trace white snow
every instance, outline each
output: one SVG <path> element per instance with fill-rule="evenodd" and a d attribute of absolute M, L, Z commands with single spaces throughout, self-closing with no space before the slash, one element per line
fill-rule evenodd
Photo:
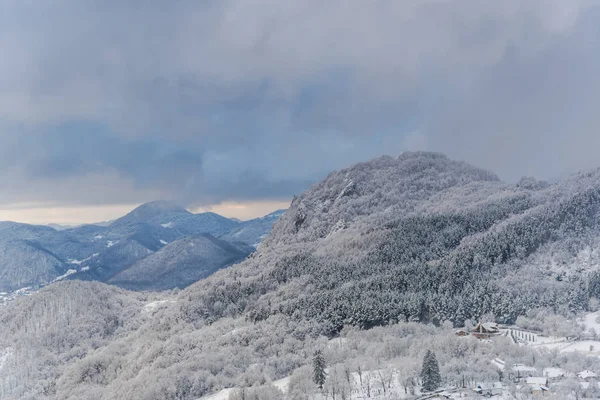
<path fill-rule="evenodd" d="M 564 341 L 553 343 L 546 343 L 531 347 L 543 347 L 549 349 L 557 349 L 561 352 L 579 352 L 583 354 L 590 355 L 595 355 L 600 356 L 600 341 L 589 340 L 579 341 L 566 341 L 566 338 Z"/>
<path fill-rule="evenodd" d="M 211 395 L 201 397 L 201 398 L 197 400 L 228 400 L 230 393 L 236 388 L 227 388 L 229 389 L 224 389 L 219 392 L 216 393 Z"/>
<path fill-rule="evenodd" d="M 95 240 L 99 240 L 103 238 L 105 236 L 101 235 L 98 235 L 94 237 Z"/>
<path fill-rule="evenodd" d="M 13 348 L 9 347 L 2 350 L 0 350 L 0 368 L 1 370 L 12 354 L 12 349 Z"/>
<path fill-rule="evenodd" d="M 526 383 L 532 385 L 543 385 L 543 386 L 547 385 L 547 378 L 543 377 L 527 377 L 526 379 Z"/>
<path fill-rule="evenodd" d="M 566 377 L 567 375 L 566 371 L 561 368 L 554 367 L 551 367 L 543 369 L 543 376 L 549 378 L 553 378 Z"/>
<path fill-rule="evenodd" d="M 169 223 L 162 224 L 160 225 L 164 228 L 172 228 L 173 226 L 173 222 L 167 222 Z"/>
<path fill-rule="evenodd" d="M 232 236 L 237 237 L 238 237 L 247 231 L 247 228 L 244 228 L 238 231 Z"/>
<path fill-rule="evenodd" d="M 593 329 L 596 333 L 600 333 L 600 323 L 595 320 L 600 316 L 600 312 L 593 312 L 595 313 L 590 313 L 585 315 L 582 321 L 586 328 L 585 328 L 589 333 Z"/>
<path fill-rule="evenodd" d="M 168 244 L 168 242 L 164 240 L 161 239 L 160 242 L 161 244 L 166 245 Z"/>
<path fill-rule="evenodd" d="M 62 280 L 70 275 L 71 275 L 77 272 L 78 271 L 74 269 L 70 269 L 66 271 L 66 273 L 54 279 L 54 282 Z"/>
<path fill-rule="evenodd" d="M 9 293 L 4 292 L 0 293 L 0 305 L 5 305 L 19 297 L 32 295 L 32 294 L 36 292 L 30 287 L 25 287 Z"/>
<path fill-rule="evenodd" d="M 107 243 L 106 247 L 109 248 L 113 246 L 119 242 L 120 241 L 116 241 L 108 240 Z"/>
<path fill-rule="evenodd" d="M 495 359 L 490 362 L 501 371 L 504 371 L 505 367 L 505 362 L 502 360 L 498 358 Z"/>
<path fill-rule="evenodd" d="M 21 288 L 15 291 L 14 293 L 19 294 L 27 292 L 31 290 L 31 287 L 23 287 L 25 288 Z"/>
<path fill-rule="evenodd" d="M 582 371 L 577 374 L 577 377 L 582 378 L 580 379 L 596 378 L 598 377 L 598 375 L 592 371 L 588 370 L 584 370 L 586 371 Z"/>
<path fill-rule="evenodd" d="M 84 272 L 89 270 L 91 268 L 88 266 L 84 266 L 86 267 L 82 267 L 81 270 L 81 271 L 85 271 Z"/>
<path fill-rule="evenodd" d="M 283 393 L 287 393 L 288 391 L 290 381 L 290 377 L 289 376 L 282 379 L 272 382 L 273 385 L 280 389 Z"/>
<path fill-rule="evenodd" d="M 69 262 L 70 264 L 79 265 L 88 261 L 95 257 L 99 256 L 99 253 L 94 253 L 93 255 L 83 260 L 70 259 Z"/>
<path fill-rule="evenodd" d="M 347 343 L 347 339 L 345 338 L 334 338 L 330 340 L 329 339 L 328 346 L 329 348 L 334 349 L 343 349 L 346 343 Z"/>
<path fill-rule="evenodd" d="M 527 365 L 521 364 L 515 364 L 512 368 L 513 371 L 518 372 L 535 372 L 538 370 L 534 367 L 526 366 Z"/>
<path fill-rule="evenodd" d="M 264 234 L 259 237 L 259 242 L 256 243 L 251 246 L 254 247 L 256 250 L 259 247 L 263 240 L 265 238 L 269 235 L 266 234 Z"/>
<path fill-rule="evenodd" d="M 162 300 L 151 302 L 145 305 L 142 310 L 142 313 L 148 314 L 152 314 L 164 305 L 174 303 L 177 301 L 173 299 L 164 299 L 166 300 Z"/>
<path fill-rule="evenodd" d="M 336 233 L 341 231 L 347 228 L 347 223 L 346 221 L 342 219 L 343 220 L 338 220 L 335 225 L 331 228 L 331 231 L 327 234 L 326 238 L 328 238 L 332 236 Z"/>

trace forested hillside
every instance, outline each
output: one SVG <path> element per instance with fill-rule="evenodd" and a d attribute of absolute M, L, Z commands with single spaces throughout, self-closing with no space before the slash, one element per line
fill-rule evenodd
<path fill-rule="evenodd" d="M 112 329 L 110 323 L 97 322 L 110 332 L 110 341 L 90 341 L 98 325 L 78 328 L 82 348 L 71 357 L 63 358 L 35 333 L 22 333 L 1 324 L 0 334 L 13 359 L 23 360 L 26 348 L 37 348 L 43 356 L 27 360 L 28 379 L 16 380 L 17 368 L 0 367 L 1 382 L 12 382 L 7 397 L 78 399 L 82 392 L 91 399 L 193 399 L 226 387 L 254 384 L 285 377 L 309 362 L 314 349 L 324 346 L 325 340 L 360 329 L 384 326 L 382 333 L 409 328 L 411 341 L 420 335 L 435 335 L 435 327 L 419 328 L 413 322 L 430 323 L 436 326 L 462 326 L 467 319 L 487 318 L 508 324 L 538 308 L 567 319 L 595 305 L 600 294 L 600 257 L 595 246 L 600 242 L 600 170 L 582 173 L 553 185 L 527 178 L 514 185 L 501 182 L 496 175 L 434 153 L 405 153 L 398 157 L 383 157 L 333 173 L 296 198 L 257 251 L 241 263 L 222 270 L 177 293 L 164 293 L 158 303 L 151 299 L 140 312 L 139 296 L 115 290 L 111 296 L 130 298 L 109 309 L 119 315 L 139 315 L 124 320 L 123 329 Z M 10 321 L 35 305 L 49 311 L 72 291 L 84 291 L 89 283 L 70 282 L 67 291 L 54 286 L 0 310 L 3 320 Z M 463 348 L 452 341 L 450 348 L 435 344 L 444 352 L 442 368 L 450 368 L 451 350 L 463 354 L 480 354 L 483 349 Z M 391 344 L 384 359 L 409 354 Z M 41 331 L 52 332 L 51 318 Z M 531 356 L 515 350 L 514 358 Z M 51 387 L 42 396 L 40 387 Z M 51 362 L 53 374 L 44 369 Z"/>
<path fill-rule="evenodd" d="M 456 325 L 490 312 L 501 322 L 511 322 L 527 310 L 536 307 L 549 307 L 559 312 L 583 310 L 598 284 L 596 274 L 572 273 L 569 263 L 551 269 L 543 262 L 548 252 L 570 259 L 587 250 L 598 237 L 598 214 L 600 203 L 600 171 L 579 174 L 559 184 L 551 185 L 528 178 L 515 185 L 502 184 L 494 175 L 432 153 L 407 153 L 397 158 L 385 157 L 335 173 L 296 199 L 257 254 L 237 268 L 217 274 L 211 281 L 198 283 L 187 291 L 190 300 L 182 309 L 189 321 L 242 314 L 256 320 L 279 314 L 319 321 L 325 333 L 333 335 L 347 324 L 368 327 L 400 321 L 442 322 L 448 320 Z"/>
<path fill-rule="evenodd" d="M 242 261 L 252 250 L 251 246 L 236 247 L 227 242 L 217 239 L 209 234 L 196 236 L 188 236 L 170 243 L 154 253 L 138 261 L 131 266 L 111 277 L 107 282 L 115 285 L 133 290 L 164 290 L 179 287 L 185 287 L 208 276 L 218 270 L 234 263 Z"/>

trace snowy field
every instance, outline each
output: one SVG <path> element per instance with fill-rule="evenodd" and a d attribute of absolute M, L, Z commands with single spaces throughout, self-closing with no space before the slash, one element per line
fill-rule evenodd
<path fill-rule="evenodd" d="M 545 348 L 553 350 L 557 349 L 561 352 L 577 352 L 591 356 L 600 356 L 600 340 L 587 339 L 585 340 L 568 340 L 567 338 L 553 337 L 548 337 L 536 334 L 528 334 L 535 337 L 533 341 L 525 341 L 525 345 L 535 348 Z M 600 312 L 588 313 L 578 321 L 584 326 L 584 336 L 591 338 L 597 336 L 600 332 L 600 323 L 596 321 L 600 315 Z"/>

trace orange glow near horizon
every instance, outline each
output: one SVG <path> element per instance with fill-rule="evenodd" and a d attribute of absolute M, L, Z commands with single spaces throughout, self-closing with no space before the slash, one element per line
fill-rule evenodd
<path fill-rule="evenodd" d="M 0 207 L 0 221 L 12 221 L 31 224 L 52 224 L 75 225 L 108 221 L 121 217 L 141 204 L 134 204 L 98 205 L 65 207 L 55 206 L 48 206 L 41 204 L 8 204 Z M 231 218 L 237 218 L 241 220 L 246 220 L 263 216 L 279 209 L 289 208 L 290 202 L 276 201 L 255 201 L 253 202 L 226 202 L 214 205 L 193 208 L 189 211 L 196 213 L 210 211 Z"/>

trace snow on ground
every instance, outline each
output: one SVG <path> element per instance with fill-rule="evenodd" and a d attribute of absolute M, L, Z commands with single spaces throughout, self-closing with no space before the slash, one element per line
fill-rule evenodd
<path fill-rule="evenodd" d="M 600 341 L 590 340 L 585 340 L 583 341 L 578 341 L 570 342 L 565 346 L 560 348 L 560 352 L 577 352 L 591 356 L 600 356 Z"/>
<path fill-rule="evenodd" d="M 164 240 L 161 239 L 160 242 L 161 244 L 166 245 L 168 244 L 168 242 Z"/>
<path fill-rule="evenodd" d="M 282 391 L 283 393 L 287 393 L 288 391 L 290 381 L 290 377 L 285 377 L 285 378 L 275 381 L 272 384 Z"/>
<path fill-rule="evenodd" d="M 566 342 L 566 338 L 560 337 L 545 336 L 538 333 L 533 332 L 513 327 L 508 328 L 500 330 L 504 336 L 506 336 L 514 338 L 520 343 L 528 345 L 533 346 L 540 344 Z"/>
<path fill-rule="evenodd" d="M 268 235 L 266 234 L 264 234 L 259 237 L 259 242 L 256 243 L 252 245 L 254 248 L 258 248 L 259 246 L 262 242 Z"/>
<path fill-rule="evenodd" d="M 543 369 L 542 375 L 545 377 L 550 378 L 554 378 L 565 377 L 568 375 L 566 371 L 561 368 L 553 367 Z"/>
<path fill-rule="evenodd" d="M 70 269 L 66 271 L 66 273 L 54 279 L 53 282 L 56 282 L 64 279 L 70 275 L 71 275 L 77 272 L 78 271 L 74 269 Z"/>
<path fill-rule="evenodd" d="M 600 316 L 600 312 L 593 312 L 595 313 L 590 313 L 584 316 L 582 320 L 582 322 L 585 326 L 586 331 L 592 333 L 590 332 L 600 333 L 600 323 L 596 321 L 599 316 Z"/>
<path fill-rule="evenodd" d="M 345 338 L 336 338 L 329 340 L 328 345 L 329 348 L 336 349 L 342 349 L 345 345 L 347 343 L 347 339 Z"/>
<path fill-rule="evenodd" d="M 173 222 L 169 222 L 165 224 L 161 224 L 162 227 L 165 228 L 172 228 L 173 226 Z"/>
<path fill-rule="evenodd" d="M 106 247 L 109 248 L 113 246 L 119 242 L 120 241 L 116 241 L 108 240 L 107 243 Z"/>
<path fill-rule="evenodd" d="M 504 371 L 505 367 L 505 362 L 502 360 L 498 358 L 495 359 L 490 362 L 499 370 L 502 371 Z"/>
<path fill-rule="evenodd" d="M 19 297 L 32 295 L 36 290 L 38 288 L 26 287 L 25 287 L 12 292 L 7 293 L 5 292 L 0 293 L 0 305 L 5 305 Z"/>
<path fill-rule="evenodd" d="M 80 265 L 100 255 L 98 254 L 100 253 L 94 253 L 93 255 L 83 260 L 70 259 L 69 262 L 71 264 L 76 265 Z"/>
<path fill-rule="evenodd" d="M 223 334 L 223 336 L 236 335 L 244 332 L 248 330 L 248 328 L 246 327 L 242 327 L 238 328 L 235 328 L 230 331 Z"/>
<path fill-rule="evenodd" d="M 84 266 L 86 267 L 82 267 L 81 270 L 81 271 L 86 272 L 84 271 L 89 271 L 90 267 L 88 266 Z"/>
<path fill-rule="evenodd" d="M 31 291 L 32 287 L 23 287 L 25 288 L 21 288 L 13 292 L 16 293 L 14 294 L 20 295 L 28 293 Z"/>
<path fill-rule="evenodd" d="M 234 390 L 234 388 L 230 388 L 228 389 L 224 389 L 219 392 L 216 393 L 208 396 L 204 396 L 197 400 L 228 400 L 229 398 L 230 393 Z"/>
<path fill-rule="evenodd" d="M 99 235 L 98 235 L 94 237 L 95 240 L 99 240 L 103 238 L 105 236 Z"/>
<path fill-rule="evenodd" d="M 557 349 L 561 352 L 577 352 L 591 356 L 600 356 L 600 340 L 593 340 L 591 339 L 600 333 L 600 323 L 596 321 L 600 315 L 600 312 L 589 313 L 582 317 L 579 321 L 584 327 L 584 337 L 590 337 L 590 340 L 568 340 L 567 338 L 553 337 L 549 337 L 527 332 L 522 332 L 519 334 L 518 330 L 512 330 L 516 338 L 521 342 L 530 347 L 545 348 L 553 350 Z"/>
<path fill-rule="evenodd" d="M 534 367 L 529 366 L 522 364 L 515 364 L 512 368 L 512 370 L 515 372 L 526 373 L 533 373 L 537 372 L 537 369 Z"/>
<path fill-rule="evenodd" d="M 201 398 L 197 400 L 228 400 L 231 392 L 237 388 L 228 388 L 221 391 L 211 395 L 201 397 Z M 272 382 L 273 385 L 280 389 L 283 393 L 287 393 L 290 381 L 290 377 L 285 377 L 285 378 Z"/>
<path fill-rule="evenodd" d="M 173 299 L 164 299 L 166 300 L 162 300 L 151 302 L 145 305 L 142 309 L 142 313 L 148 314 L 152 314 L 162 307 L 167 304 L 174 303 L 177 301 Z"/>
<path fill-rule="evenodd" d="M 12 354 L 12 348 L 9 347 L 1 350 L 0 351 L 0 369 L 2 369 L 4 365 L 8 360 Z"/>

